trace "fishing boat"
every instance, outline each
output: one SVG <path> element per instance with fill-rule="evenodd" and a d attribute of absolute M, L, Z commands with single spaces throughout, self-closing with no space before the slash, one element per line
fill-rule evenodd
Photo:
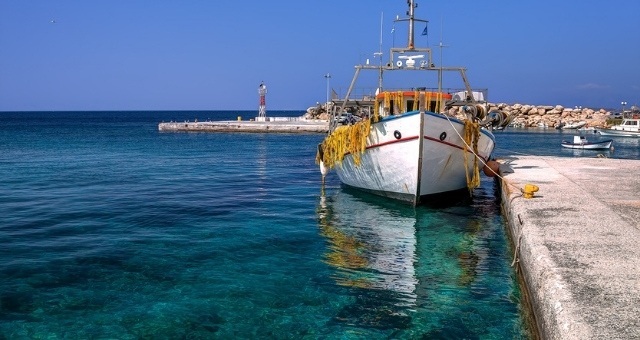
<path fill-rule="evenodd" d="M 609 128 L 598 129 L 598 133 L 604 136 L 632 137 L 640 137 L 640 112 L 636 112 L 628 115 L 623 120 L 621 124 L 615 125 Z"/>
<path fill-rule="evenodd" d="M 574 149 L 593 150 L 597 150 L 610 149 L 613 142 L 612 140 L 605 140 L 593 142 L 589 142 L 584 136 L 574 136 L 573 141 L 562 141 L 561 144 L 562 147 Z"/>
<path fill-rule="evenodd" d="M 333 119 L 327 136 L 319 146 L 316 159 L 323 177 L 333 168 L 343 184 L 379 195 L 408 202 L 416 205 L 440 195 L 468 191 L 472 192 L 480 183 L 479 170 L 483 169 L 486 175 L 495 175 L 498 169 L 498 163 L 491 159 L 495 143 L 491 129 L 510 124 L 509 116 L 498 110 L 491 110 L 486 100 L 486 91 L 474 91 L 467 80 L 465 67 L 435 66 L 430 48 L 419 48 L 414 46 L 414 24 L 427 21 L 415 18 L 416 1 L 408 0 L 407 18 L 395 18 L 408 23 L 408 43 L 406 47 L 390 49 L 388 62 L 382 63 L 381 51 L 379 66 L 368 63 L 355 66 L 355 74 L 343 99 L 332 99 L 334 117 L 347 111 L 362 118 L 356 123 L 344 125 L 336 123 Z M 353 95 L 360 73 L 367 71 L 376 72 L 378 76 L 378 85 L 375 92 L 357 97 Z M 418 84 L 397 89 L 384 87 L 383 82 L 391 72 L 403 73 L 402 81 L 409 80 L 408 71 L 419 74 Z M 444 72 L 458 73 L 461 89 L 443 91 L 442 82 Z M 425 83 L 428 78 L 427 74 L 433 75 L 432 82 L 437 78 L 437 87 L 428 88 Z"/>

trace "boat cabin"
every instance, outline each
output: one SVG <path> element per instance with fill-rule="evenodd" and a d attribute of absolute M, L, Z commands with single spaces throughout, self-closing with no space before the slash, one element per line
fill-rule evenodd
<path fill-rule="evenodd" d="M 640 117 L 639 117 L 635 119 L 633 118 L 629 119 L 625 119 L 621 125 L 622 129 L 625 130 L 638 130 L 638 124 L 640 121 Z"/>
<path fill-rule="evenodd" d="M 437 113 L 443 110 L 445 102 L 452 99 L 452 95 L 448 93 L 425 91 L 419 91 L 384 91 L 376 95 L 374 112 L 381 116 L 387 116 L 401 114 L 407 112 L 420 110 L 420 96 L 423 95 L 425 101 L 424 110 Z"/>
<path fill-rule="evenodd" d="M 578 145 L 587 143 L 586 137 L 582 136 L 574 136 L 573 139 L 573 144 L 574 144 Z"/>

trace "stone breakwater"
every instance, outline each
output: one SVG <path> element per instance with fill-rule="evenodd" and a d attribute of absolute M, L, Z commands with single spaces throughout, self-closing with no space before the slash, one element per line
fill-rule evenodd
<path fill-rule="evenodd" d="M 575 123 L 585 121 L 589 127 L 607 127 L 607 119 L 611 118 L 611 112 L 605 109 L 577 108 L 567 108 L 560 105 L 551 106 L 518 104 L 489 103 L 490 111 L 495 110 L 499 110 L 511 116 L 511 125 L 521 127 L 546 127 L 553 128 L 567 124 Z M 308 119 L 322 119 L 326 120 L 330 118 L 324 105 L 318 105 L 307 109 L 304 117 Z M 465 117 L 461 107 L 453 107 L 446 113 L 451 116 L 461 118 Z"/>
<path fill-rule="evenodd" d="M 560 105 L 550 106 L 541 106 L 517 104 L 510 105 L 502 103 L 500 104 L 490 104 L 490 111 L 495 110 L 499 110 L 507 114 L 512 117 L 511 125 L 521 127 L 557 127 L 566 124 L 578 123 L 582 121 L 586 122 L 588 127 L 603 127 L 607 126 L 607 119 L 611 118 L 611 112 L 604 109 L 595 110 L 590 108 L 566 108 Z M 452 108 L 449 113 L 457 116 L 462 113 L 460 108 Z"/>

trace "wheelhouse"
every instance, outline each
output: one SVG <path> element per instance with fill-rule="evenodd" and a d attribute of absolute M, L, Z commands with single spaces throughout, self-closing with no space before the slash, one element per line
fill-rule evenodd
<path fill-rule="evenodd" d="M 424 107 L 425 111 L 439 113 L 443 111 L 445 106 L 445 102 L 450 100 L 454 97 L 450 94 L 441 92 L 421 91 L 384 91 L 376 95 L 374 111 L 381 116 L 386 116 L 395 115 L 410 111 L 415 111 L 419 110 L 421 106 L 420 101 L 422 97 L 425 102 Z"/>

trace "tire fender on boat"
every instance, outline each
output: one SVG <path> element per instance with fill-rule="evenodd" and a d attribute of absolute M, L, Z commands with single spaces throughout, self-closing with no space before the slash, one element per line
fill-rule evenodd
<path fill-rule="evenodd" d="M 486 176 L 490 177 L 494 177 L 499 174 L 499 169 L 500 165 L 497 161 L 491 160 L 486 162 L 485 166 L 483 168 L 483 172 Z"/>

